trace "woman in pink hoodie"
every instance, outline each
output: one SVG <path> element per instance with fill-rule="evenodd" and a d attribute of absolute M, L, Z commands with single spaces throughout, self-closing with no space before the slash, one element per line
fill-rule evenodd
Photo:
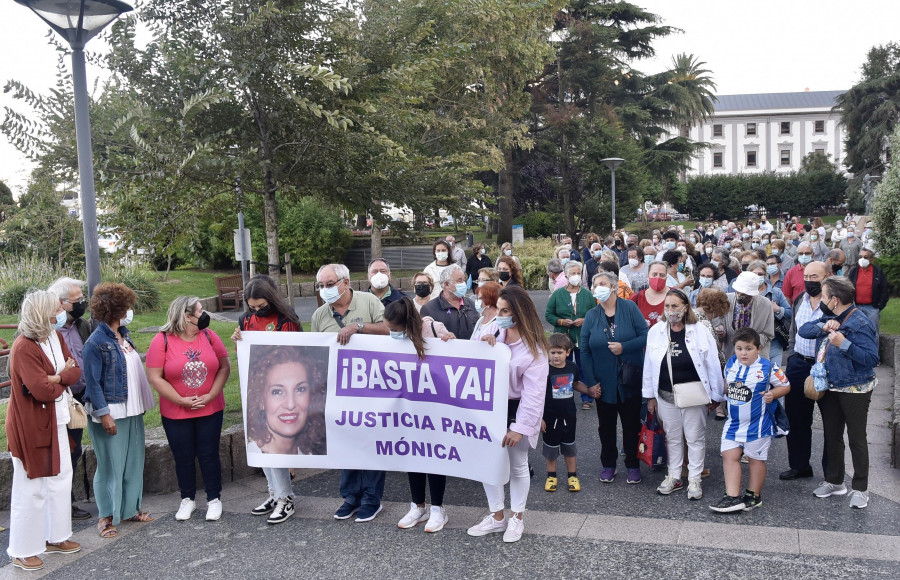
<path fill-rule="evenodd" d="M 524 531 L 524 515 L 530 484 L 527 449 L 536 447 L 542 418 L 548 371 L 548 347 L 541 321 L 527 292 L 519 286 L 507 286 L 500 293 L 497 303 L 498 314 L 482 335 L 482 339 L 492 346 L 498 341 L 507 345 L 511 352 L 509 371 L 508 431 L 501 444 L 507 449 L 510 465 L 510 489 L 511 513 L 508 519 L 505 514 L 505 491 L 503 485 L 484 485 L 491 513 L 478 524 L 468 529 L 470 536 L 483 536 L 491 533 L 504 532 L 504 542 L 517 542 Z"/>

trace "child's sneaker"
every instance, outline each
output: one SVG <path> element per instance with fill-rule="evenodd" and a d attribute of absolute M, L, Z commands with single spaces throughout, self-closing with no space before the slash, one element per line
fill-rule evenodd
<path fill-rule="evenodd" d="M 401 529 L 408 529 L 414 527 L 419 523 L 428 520 L 428 515 L 424 507 L 418 507 L 416 503 L 411 503 L 409 512 L 398 522 L 398 527 Z"/>
<path fill-rule="evenodd" d="M 741 497 L 733 497 L 726 494 L 718 504 L 710 505 L 710 510 L 720 513 L 728 513 L 745 510 L 745 503 Z"/>
<path fill-rule="evenodd" d="M 557 491 L 558 483 L 558 478 L 555 476 L 548 476 L 546 480 L 545 487 L 545 491 L 549 492 L 553 492 Z"/>
<path fill-rule="evenodd" d="M 762 504 L 761 496 L 755 493 L 750 490 L 746 490 L 742 496 L 742 500 L 745 504 L 744 511 L 751 511 L 761 506 Z"/>
<path fill-rule="evenodd" d="M 666 476 L 662 483 L 657 487 L 657 492 L 662 495 L 668 495 L 672 493 L 683 489 L 683 483 L 681 479 L 676 479 L 670 475 L 666 475 Z"/>
<path fill-rule="evenodd" d="M 568 479 L 568 490 L 571 492 L 577 492 L 581 490 L 580 481 L 577 476 L 570 476 Z"/>
<path fill-rule="evenodd" d="M 477 537 L 484 536 L 491 533 L 505 532 L 507 528 L 507 519 L 505 515 L 502 520 L 496 520 L 490 512 L 481 522 L 467 529 L 468 535 Z"/>

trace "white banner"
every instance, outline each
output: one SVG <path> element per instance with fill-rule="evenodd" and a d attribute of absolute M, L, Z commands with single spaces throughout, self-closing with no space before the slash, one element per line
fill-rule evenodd
<path fill-rule="evenodd" d="M 364 469 L 442 474 L 496 484 L 509 481 L 508 453 L 501 446 L 507 424 L 509 349 L 500 342 L 492 347 L 483 342 L 426 340 L 426 358 L 419 359 L 411 342 L 380 336 L 353 336 L 348 345 L 340 346 L 333 333 L 244 332 L 237 350 L 248 460 L 250 466 Z"/>

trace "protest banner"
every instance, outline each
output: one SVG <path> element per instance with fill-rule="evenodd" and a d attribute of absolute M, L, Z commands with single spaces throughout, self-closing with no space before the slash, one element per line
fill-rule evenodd
<path fill-rule="evenodd" d="M 237 351 L 246 438 L 248 465 L 259 467 L 294 467 L 406 471 L 441 474 L 496 484 L 508 482 L 509 468 L 506 450 L 500 446 L 507 426 L 509 350 L 502 342 L 492 347 L 483 342 L 426 339 L 426 358 L 419 359 L 411 342 L 382 336 L 353 336 L 347 345 L 338 345 L 335 333 L 306 333 L 244 332 Z"/>

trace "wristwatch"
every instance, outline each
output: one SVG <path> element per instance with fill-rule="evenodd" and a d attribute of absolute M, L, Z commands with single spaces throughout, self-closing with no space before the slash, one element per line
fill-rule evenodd
<path fill-rule="evenodd" d="M 364 327 L 365 322 L 357 322 L 358 332 L 361 333 Z"/>

